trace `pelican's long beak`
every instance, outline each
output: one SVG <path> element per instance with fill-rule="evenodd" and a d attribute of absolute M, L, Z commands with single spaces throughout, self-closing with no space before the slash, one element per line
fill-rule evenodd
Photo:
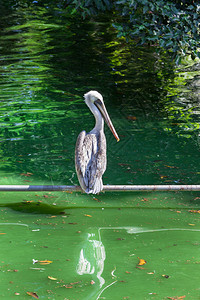
<path fill-rule="evenodd" d="M 105 106 L 103 102 L 99 99 L 94 102 L 97 107 L 100 111 L 105 121 L 113 134 L 117 141 L 119 141 L 120 140 L 116 131 L 112 123 Z"/>

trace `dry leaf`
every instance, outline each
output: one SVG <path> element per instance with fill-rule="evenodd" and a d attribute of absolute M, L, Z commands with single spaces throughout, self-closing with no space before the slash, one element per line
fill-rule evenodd
<path fill-rule="evenodd" d="M 101 202 L 101 200 L 100 200 L 95 197 L 93 197 L 93 201 L 94 200 L 98 202 Z"/>
<path fill-rule="evenodd" d="M 87 217 L 93 217 L 91 215 L 85 214 L 83 215 Z"/>
<path fill-rule="evenodd" d="M 129 115 L 128 117 L 127 115 L 127 119 L 131 120 L 135 120 L 138 119 L 134 116 Z"/>
<path fill-rule="evenodd" d="M 141 270 L 145 270 L 145 268 L 140 266 L 136 266 L 136 268 Z"/>
<path fill-rule="evenodd" d="M 24 176 L 28 176 L 28 177 L 33 175 L 33 173 L 28 172 L 26 173 L 22 173 L 19 175 Z"/>
<path fill-rule="evenodd" d="M 169 277 L 169 275 L 162 274 L 164 275 L 161 276 L 168 279 Z"/>
<path fill-rule="evenodd" d="M 52 263 L 54 261 L 45 260 L 43 261 L 38 261 L 38 263 L 40 263 L 42 265 L 47 265 Z"/>
<path fill-rule="evenodd" d="M 70 285 L 74 285 L 79 284 L 83 281 L 76 281 L 78 282 L 74 282 L 70 283 Z"/>
<path fill-rule="evenodd" d="M 167 299 L 176 300 L 181 300 L 185 298 L 187 296 L 183 295 L 185 296 L 179 296 L 171 297 L 167 297 Z"/>
<path fill-rule="evenodd" d="M 51 276 L 48 276 L 48 279 L 52 280 L 56 280 L 58 279 Z"/>
<path fill-rule="evenodd" d="M 3 235 L 7 233 L 5 233 L 0 233 L 0 235 Z"/>
<path fill-rule="evenodd" d="M 141 266 L 147 263 L 148 262 L 143 259 L 138 258 L 140 257 L 136 257 L 140 260 L 139 261 L 138 265 Z"/>
<path fill-rule="evenodd" d="M 39 299 L 38 295 L 36 293 L 32 292 L 28 292 L 26 293 L 36 299 Z"/>
<path fill-rule="evenodd" d="M 176 168 L 177 169 L 179 167 L 174 166 L 164 165 L 165 167 L 170 168 Z"/>
<path fill-rule="evenodd" d="M 200 210 L 189 210 L 189 212 L 194 213 L 200 213 Z"/>

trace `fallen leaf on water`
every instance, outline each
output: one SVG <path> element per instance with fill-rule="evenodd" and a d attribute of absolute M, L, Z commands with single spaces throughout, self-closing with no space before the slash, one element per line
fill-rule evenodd
<path fill-rule="evenodd" d="M 189 212 L 194 213 L 200 213 L 200 210 L 189 210 Z"/>
<path fill-rule="evenodd" d="M 144 198 L 142 199 L 140 200 L 144 202 L 150 201 L 146 198 Z"/>
<path fill-rule="evenodd" d="M 33 173 L 28 172 L 26 173 L 22 173 L 19 175 L 24 176 L 28 176 L 28 177 L 33 175 Z"/>
<path fill-rule="evenodd" d="M 85 214 L 83 215 L 87 217 L 93 217 L 91 215 Z"/>
<path fill-rule="evenodd" d="M 128 271 L 124 271 L 126 272 L 125 273 L 130 274 L 132 273 Z"/>
<path fill-rule="evenodd" d="M 188 223 L 190 224 L 187 225 L 194 226 L 196 225 L 194 224 Z"/>
<path fill-rule="evenodd" d="M 153 272 L 149 272 L 146 274 L 152 275 L 156 273 Z"/>
<path fill-rule="evenodd" d="M 164 275 L 161 276 L 168 279 L 169 277 L 169 275 L 162 274 Z"/>
<path fill-rule="evenodd" d="M 28 292 L 26 293 L 36 299 L 39 299 L 38 295 L 34 292 Z"/>
<path fill-rule="evenodd" d="M 83 281 L 78 281 L 76 282 L 72 282 L 68 284 L 63 285 L 63 287 L 68 288 L 73 288 L 73 285 L 76 285 L 81 283 Z"/>
<path fill-rule="evenodd" d="M 3 235 L 7 233 L 5 233 L 0 233 L 0 235 Z"/>
<path fill-rule="evenodd" d="M 131 120 L 135 120 L 138 119 L 134 116 L 129 115 L 128 117 L 127 115 L 127 119 Z"/>
<path fill-rule="evenodd" d="M 102 201 L 96 198 L 94 196 L 93 199 L 94 200 L 98 202 L 100 202 Z"/>
<path fill-rule="evenodd" d="M 177 169 L 179 167 L 174 166 L 164 165 L 165 167 L 170 168 L 176 168 Z"/>
<path fill-rule="evenodd" d="M 78 282 L 74 282 L 70 283 L 70 285 L 74 285 L 79 284 L 83 281 L 76 281 Z"/>
<path fill-rule="evenodd" d="M 54 261 L 45 260 L 43 261 L 38 261 L 39 264 L 43 265 L 47 265 L 52 263 Z"/>
<path fill-rule="evenodd" d="M 48 279 L 52 280 L 56 280 L 58 279 L 51 276 L 48 276 Z"/>
<path fill-rule="evenodd" d="M 136 257 L 140 260 L 139 261 L 138 265 L 141 266 L 147 263 L 148 262 L 143 259 L 138 258 L 140 257 Z"/>
<path fill-rule="evenodd" d="M 167 297 L 167 299 L 176 300 L 181 300 L 185 298 L 187 296 L 183 295 L 185 296 L 179 296 L 171 297 Z"/>

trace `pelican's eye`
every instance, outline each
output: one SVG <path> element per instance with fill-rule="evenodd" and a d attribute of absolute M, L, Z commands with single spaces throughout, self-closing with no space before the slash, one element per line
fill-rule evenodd
<path fill-rule="evenodd" d="M 99 99 L 98 99 L 94 101 L 94 104 L 102 106 L 102 101 Z"/>

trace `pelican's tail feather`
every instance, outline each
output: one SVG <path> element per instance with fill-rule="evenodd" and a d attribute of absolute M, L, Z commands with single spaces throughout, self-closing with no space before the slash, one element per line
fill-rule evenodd
<path fill-rule="evenodd" d="M 86 193 L 91 194 L 96 194 L 100 193 L 103 189 L 103 185 L 102 178 L 96 178 L 96 179 L 92 187 L 88 187 L 85 191 Z"/>

